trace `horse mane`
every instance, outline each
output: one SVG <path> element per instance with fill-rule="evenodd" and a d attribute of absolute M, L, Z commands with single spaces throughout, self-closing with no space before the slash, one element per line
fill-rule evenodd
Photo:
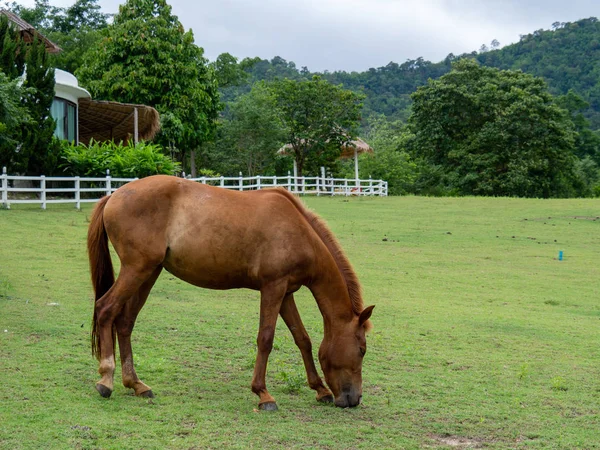
<path fill-rule="evenodd" d="M 291 201 L 306 219 L 328 249 L 334 260 L 346 284 L 353 311 L 356 315 L 360 315 L 364 308 L 362 297 L 362 290 L 357 276 L 352 266 L 337 239 L 329 228 L 324 220 L 315 213 L 311 211 L 294 195 L 285 189 L 281 188 L 277 190 Z M 369 329 L 369 324 L 366 328 Z"/>

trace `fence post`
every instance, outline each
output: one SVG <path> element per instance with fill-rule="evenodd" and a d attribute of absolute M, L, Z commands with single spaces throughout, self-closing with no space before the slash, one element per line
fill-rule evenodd
<path fill-rule="evenodd" d="M 302 179 L 302 193 L 304 196 L 305 192 L 305 177 L 303 174 Z"/>
<path fill-rule="evenodd" d="M 6 167 L 2 167 L 2 175 L 1 177 L 2 181 L 1 185 L 2 195 L 1 194 L 2 200 L 2 206 L 7 209 L 9 209 L 8 198 L 8 184 L 7 171 Z"/>
<path fill-rule="evenodd" d="M 320 178 L 318 175 L 316 178 L 316 186 L 317 196 L 320 196 Z"/>
<path fill-rule="evenodd" d="M 206 178 L 204 175 L 201 179 L 201 183 L 204 184 L 206 184 Z"/>
<path fill-rule="evenodd" d="M 106 183 L 105 187 L 106 191 L 106 195 L 111 195 L 112 192 L 110 171 L 108 168 L 106 171 Z"/>
<path fill-rule="evenodd" d="M 287 189 L 290 191 L 292 191 L 291 177 L 291 173 L 292 172 L 288 171 L 287 184 Z"/>
<path fill-rule="evenodd" d="M 277 185 L 277 176 L 273 176 L 273 186 L 276 187 Z"/>
<path fill-rule="evenodd" d="M 221 175 L 220 180 L 220 187 L 222 188 L 226 187 L 224 185 L 224 177 L 225 176 Z"/>
<path fill-rule="evenodd" d="M 373 188 L 373 183 L 371 175 L 369 175 L 369 189 L 370 195 L 374 195 Z"/>
<path fill-rule="evenodd" d="M 348 181 L 346 178 L 344 181 L 344 191 L 346 196 L 350 195 L 349 194 L 348 187 Z"/>
<path fill-rule="evenodd" d="M 40 178 L 41 201 L 41 207 L 44 211 L 46 208 L 46 182 L 45 175 L 41 175 Z"/>
<path fill-rule="evenodd" d="M 80 190 L 80 177 L 76 175 L 75 180 L 75 195 L 76 205 L 76 209 L 81 209 L 81 204 L 80 199 L 81 201 Z"/>
<path fill-rule="evenodd" d="M 239 175 L 239 191 L 243 191 L 243 182 L 242 173 L 240 170 Z"/>
<path fill-rule="evenodd" d="M 261 190 L 261 179 L 260 175 L 258 175 L 256 176 L 257 182 L 257 189 L 260 190 Z"/>

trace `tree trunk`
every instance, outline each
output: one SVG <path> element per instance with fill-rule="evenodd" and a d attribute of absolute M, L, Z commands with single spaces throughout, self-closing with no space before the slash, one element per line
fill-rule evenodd
<path fill-rule="evenodd" d="M 191 150 L 190 155 L 190 165 L 192 179 L 197 177 L 196 163 L 196 159 L 195 161 L 196 154 L 195 150 Z"/>

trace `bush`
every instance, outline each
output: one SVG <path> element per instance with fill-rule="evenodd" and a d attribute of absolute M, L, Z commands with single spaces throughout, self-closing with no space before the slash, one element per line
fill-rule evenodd
<path fill-rule="evenodd" d="M 168 156 L 162 153 L 160 146 L 153 144 L 141 142 L 135 146 L 131 144 L 124 145 L 123 143 L 116 144 L 112 141 L 102 142 L 91 141 L 89 145 L 80 144 L 76 145 L 64 142 L 61 154 L 61 168 L 65 174 L 76 176 L 99 177 L 105 176 L 108 168 L 112 177 L 135 178 L 141 178 L 158 174 L 174 175 L 181 170 L 180 164 L 174 161 Z"/>

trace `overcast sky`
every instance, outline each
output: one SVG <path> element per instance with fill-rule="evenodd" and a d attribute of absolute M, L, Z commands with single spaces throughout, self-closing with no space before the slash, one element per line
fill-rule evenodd
<path fill-rule="evenodd" d="M 258 56 L 266 60 L 278 55 L 299 67 L 306 66 L 312 71 L 364 71 L 370 68 L 383 66 L 392 61 L 400 63 L 421 57 L 437 63 L 450 53 L 459 54 L 475 50 L 497 38 L 502 46 L 518 41 L 520 34 L 527 34 L 541 28 L 549 29 L 554 22 L 571 22 L 583 18 L 600 17 L 600 0 L 304 0 L 170 0 L 173 10 L 186 29 L 193 29 L 197 45 L 204 48 L 206 57 L 213 61 L 220 53 L 227 52 L 239 58 Z M 117 12 L 120 0 L 99 0 L 104 12 Z M 65 6 L 73 4 L 75 0 L 49 0 L 52 5 Z M 33 4 L 33 0 L 16 0 L 23 4 Z"/>

